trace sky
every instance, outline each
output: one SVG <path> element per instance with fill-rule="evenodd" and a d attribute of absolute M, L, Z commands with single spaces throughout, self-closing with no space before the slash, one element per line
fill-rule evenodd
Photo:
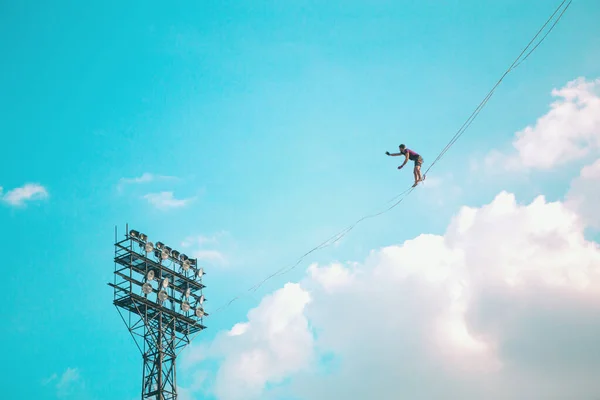
<path fill-rule="evenodd" d="M 293 266 L 300 256 L 363 216 L 383 209 L 412 183 L 411 167 L 398 171 L 401 160 L 384 156 L 402 143 L 422 154 L 426 169 L 556 7 L 560 1 L 328 1 L 292 0 L 285 2 L 255 0 L 232 2 L 66 2 L 0 2 L 0 129 L 3 145 L 0 160 L 0 239 L 5 246 L 0 334 L 6 368 L 0 378 L 8 399 L 139 399 L 142 359 L 111 301 L 115 228 L 121 238 L 127 226 L 197 257 L 205 269 L 207 328 L 180 356 L 177 372 L 180 398 L 217 400 L 369 398 L 459 399 L 589 399 L 598 393 L 600 314 L 600 151 L 600 4 L 594 0 L 575 0 L 553 32 L 529 59 L 509 74 L 478 118 L 414 192 L 390 212 L 362 222 L 336 244 L 312 253 L 287 274 L 275 277 L 252 293 L 247 289 L 279 269 Z M 213 313 L 237 295 L 239 300 Z"/>

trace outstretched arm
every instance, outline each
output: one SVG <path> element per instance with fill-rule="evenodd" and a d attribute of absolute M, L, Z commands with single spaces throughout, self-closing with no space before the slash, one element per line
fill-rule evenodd
<path fill-rule="evenodd" d="M 401 153 L 392 153 L 386 152 L 386 155 L 391 156 L 399 156 L 403 154 Z"/>
<path fill-rule="evenodd" d="M 407 152 L 405 155 L 405 159 L 403 163 L 399 168 L 400 169 L 405 166 L 408 161 L 409 161 L 409 156 Z"/>

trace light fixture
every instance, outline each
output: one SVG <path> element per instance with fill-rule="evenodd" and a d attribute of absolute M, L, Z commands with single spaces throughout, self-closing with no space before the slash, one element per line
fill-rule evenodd
<path fill-rule="evenodd" d="M 142 233 L 140 233 L 139 236 L 140 240 L 145 242 L 145 240 L 146 242 L 148 238 L 146 234 Z"/>
<path fill-rule="evenodd" d="M 164 247 L 164 243 L 160 242 L 157 242 L 156 244 L 156 248 L 160 250 Z"/>
<path fill-rule="evenodd" d="M 165 246 L 164 249 L 170 256 L 172 249 L 172 248 L 168 246 Z"/>
<path fill-rule="evenodd" d="M 202 278 L 204 274 L 204 272 L 203 268 L 199 268 L 201 269 L 198 269 L 197 273 L 197 277 L 200 278 Z"/>
<path fill-rule="evenodd" d="M 168 278 L 164 278 L 164 281 L 163 279 L 162 284 L 163 288 L 167 288 L 169 285 L 169 280 Z"/>
<path fill-rule="evenodd" d="M 135 238 L 139 237 L 139 232 L 135 230 L 130 230 L 129 234 L 130 236 Z"/>
<path fill-rule="evenodd" d="M 147 242 L 145 245 L 145 252 L 148 253 L 152 252 L 154 248 L 153 243 L 151 242 Z"/>
<path fill-rule="evenodd" d="M 165 260 L 169 258 L 169 255 L 167 251 L 163 250 L 161 253 L 161 256 L 160 256 L 162 260 Z"/>
<path fill-rule="evenodd" d="M 180 252 L 179 252 L 176 250 L 172 250 L 171 254 L 174 259 L 178 260 L 179 258 Z"/>
<path fill-rule="evenodd" d="M 183 261 L 187 260 L 188 258 L 189 257 L 185 254 L 181 254 L 180 256 L 180 260 Z"/>
<path fill-rule="evenodd" d="M 142 287 L 142 289 L 143 293 L 147 295 L 151 293 L 152 293 L 152 286 L 148 283 L 144 283 Z"/>
<path fill-rule="evenodd" d="M 204 294 L 203 296 L 202 294 L 199 300 L 200 305 L 204 305 L 203 304 L 205 300 Z"/>
<path fill-rule="evenodd" d="M 205 314 L 205 313 L 202 307 L 197 307 L 195 311 L 195 315 L 199 318 L 202 318 Z"/>
<path fill-rule="evenodd" d="M 168 297 L 167 293 L 163 290 L 160 290 L 158 294 L 158 300 L 161 302 L 167 301 Z"/>
<path fill-rule="evenodd" d="M 154 270 L 150 270 L 147 274 L 147 279 L 150 281 L 154 280 L 155 274 Z"/>
<path fill-rule="evenodd" d="M 190 259 L 190 262 L 193 267 L 195 267 L 197 264 L 197 260 L 195 259 Z"/>
<path fill-rule="evenodd" d="M 185 301 L 184 300 L 181 304 L 181 307 L 182 311 L 187 312 L 190 310 L 190 306 L 189 302 Z"/>
<path fill-rule="evenodd" d="M 191 293 L 191 288 L 187 288 L 184 295 L 186 297 L 184 298 L 189 298 Z"/>
<path fill-rule="evenodd" d="M 190 268 L 190 264 L 189 260 L 184 260 L 182 264 L 182 268 L 185 272 L 186 271 Z"/>

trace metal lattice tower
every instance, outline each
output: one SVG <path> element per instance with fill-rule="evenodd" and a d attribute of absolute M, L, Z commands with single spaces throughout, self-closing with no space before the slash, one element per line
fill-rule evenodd
<path fill-rule="evenodd" d="M 205 271 L 197 266 L 197 259 L 192 259 L 160 242 L 152 243 L 145 234 L 132 230 L 125 235 L 125 239 L 119 241 L 115 230 L 114 283 L 108 283 L 114 290 L 114 303 L 143 357 L 142 399 L 171 400 L 177 399 L 176 360 L 178 352 L 190 342 L 190 336 L 198 333 L 206 328 L 203 324 L 203 318 L 209 315 L 203 309 L 204 297 L 202 279 Z"/>

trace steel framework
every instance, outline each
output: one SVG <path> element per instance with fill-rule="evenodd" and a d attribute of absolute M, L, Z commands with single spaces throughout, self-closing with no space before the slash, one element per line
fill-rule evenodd
<path fill-rule="evenodd" d="M 192 259 L 160 242 L 154 245 L 145 234 L 126 228 L 125 238 L 119 241 L 115 228 L 114 282 L 107 284 L 114 289 L 114 303 L 143 357 L 142 399 L 177 400 L 176 361 L 178 351 L 190 343 L 190 336 L 206 328 L 203 324 L 203 318 L 209 315 L 203 309 L 204 297 L 202 279 L 205 271 L 197 266 L 197 259 Z"/>

